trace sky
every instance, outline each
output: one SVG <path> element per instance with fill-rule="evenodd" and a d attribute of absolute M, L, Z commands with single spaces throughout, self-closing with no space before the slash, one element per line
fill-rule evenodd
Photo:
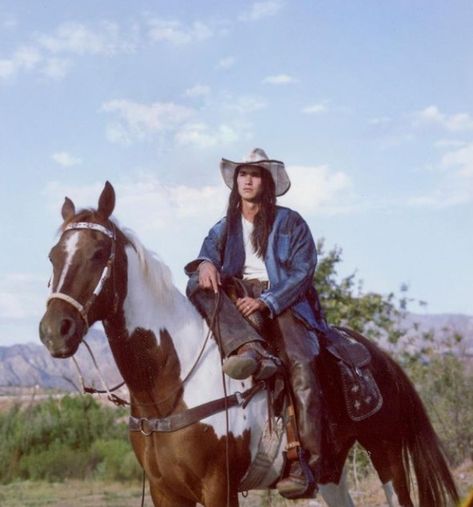
<path fill-rule="evenodd" d="M 67 194 L 78 208 L 94 206 L 106 180 L 112 182 L 118 198 L 114 215 L 121 225 L 129 228 L 171 268 L 176 285 L 183 291 L 186 281 L 182 266 L 196 256 L 207 230 L 224 215 L 228 192 L 219 174 L 219 159 L 241 160 L 254 147 L 263 147 L 270 157 L 284 161 L 293 187 L 279 202 L 302 213 L 316 238 L 325 240 L 325 251 L 335 247 L 343 249 L 340 277 L 355 273 L 365 292 L 392 293 L 407 285 L 412 312 L 473 314 L 473 29 L 473 3 L 469 1 L 408 0 L 300 1 L 279 0 L 237 1 L 83 0 L 79 2 L 0 0 L 0 319 L 0 345 L 39 341 L 36 328 L 44 310 L 50 269 L 47 257 L 61 223 L 60 208 Z"/>

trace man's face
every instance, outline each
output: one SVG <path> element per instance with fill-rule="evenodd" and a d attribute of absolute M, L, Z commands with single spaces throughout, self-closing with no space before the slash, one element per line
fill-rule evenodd
<path fill-rule="evenodd" d="M 237 178 L 237 186 L 240 197 L 244 200 L 250 202 L 259 202 L 263 190 L 263 186 L 261 173 L 262 169 L 258 167 L 248 166 L 243 166 L 239 168 Z"/>

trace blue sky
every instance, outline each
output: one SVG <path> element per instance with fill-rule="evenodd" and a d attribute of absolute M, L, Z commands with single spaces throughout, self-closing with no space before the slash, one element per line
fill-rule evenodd
<path fill-rule="evenodd" d="M 196 255 L 207 229 L 224 214 L 227 191 L 217 170 L 220 157 L 238 160 L 254 146 L 263 147 L 271 157 L 284 160 L 294 185 L 280 202 L 301 211 L 316 238 L 325 238 L 327 247 L 340 246 L 343 250 L 342 275 L 356 271 L 366 291 L 395 292 L 406 282 L 411 298 L 428 302 L 426 308 L 413 305 L 412 311 L 473 314 L 473 52 L 473 4 L 468 1 L 283 1 L 162 1 L 84 0 L 80 2 L 0 0 L 0 207 L 3 244 L 0 254 L 0 345 L 37 340 L 37 323 L 43 311 L 50 269 L 46 257 L 60 223 L 60 207 L 66 194 L 80 207 L 95 205 L 104 182 L 110 179 L 117 192 L 116 218 L 130 228 L 171 267 L 177 286 L 184 288 L 183 265 Z"/>

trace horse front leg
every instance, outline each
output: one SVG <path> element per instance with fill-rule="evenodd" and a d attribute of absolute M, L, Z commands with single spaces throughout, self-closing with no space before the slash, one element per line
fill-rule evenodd
<path fill-rule="evenodd" d="M 153 501 L 153 505 L 156 507 L 196 507 L 196 502 L 191 500 L 185 499 L 181 497 L 170 491 L 166 491 L 159 487 L 156 483 L 150 482 L 150 494 Z"/>
<path fill-rule="evenodd" d="M 238 491 L 231 491 L 229 495 L 227 495 L 226 487 L 222 487 L 221 485 L 214 487 L 205 488 L 204 492 L 204 496 L 203 505 L 206 507 L 239 507 Z"/>

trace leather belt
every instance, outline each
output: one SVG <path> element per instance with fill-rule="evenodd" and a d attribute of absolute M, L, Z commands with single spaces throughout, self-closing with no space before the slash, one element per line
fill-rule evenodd
<path fill-rule="evenodd" d="M 244 284 L 245 283 L 249 283 L 253 285 L 259 285 L 262 289 L 263 292 L 269 288 L 269 281 L 261 281 L 257 279 L 243 279 Z"/>
<path fill-rule="evenodd" d="M 229 396 L 200 405 L 179 413 L 173 414 L 163 418 L 145 417 L 129 416 L 129 431 L 140 431 L 144 436 L 149 436 L 154 432 L 173 432 L 195 423 L 214 414 L 228 409 L 235 406 L 242 406 L 244 409 L 253 396 L 265 386 L 264 381 L 260 381 L 247 390 L 242 393 L 237 392 Z"/>

